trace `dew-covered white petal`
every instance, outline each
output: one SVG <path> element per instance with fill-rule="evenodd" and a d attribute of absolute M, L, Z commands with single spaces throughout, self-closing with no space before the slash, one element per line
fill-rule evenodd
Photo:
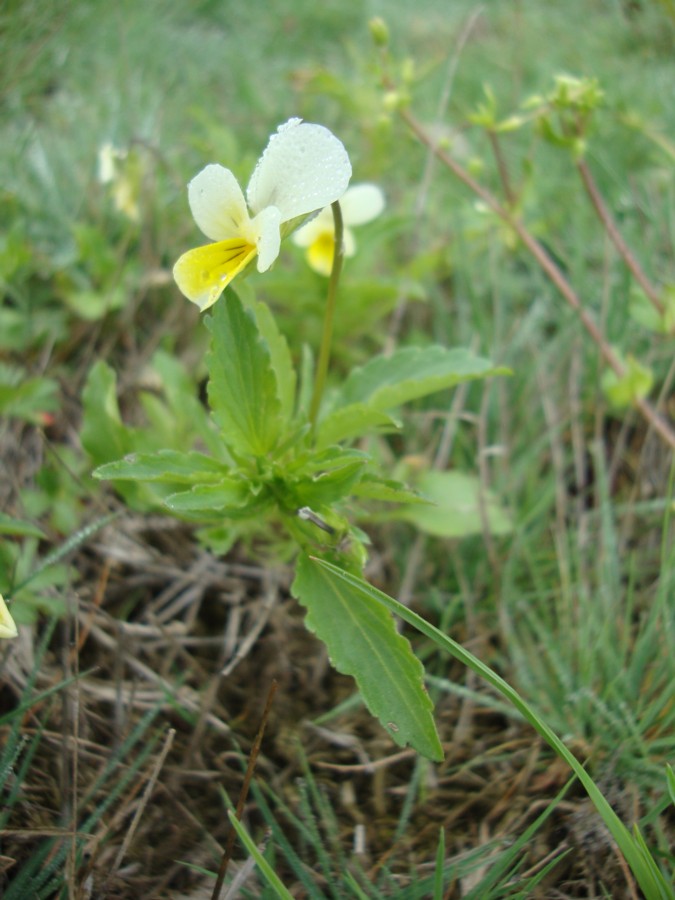
<path fill-rule="evenodd" d="M 194 177 L 188 185 L 188 201 L 195 221 L 202 232 L 213 241 L 220 241 L 238 237 L 248 238 L 250 230 L 250 219 L 243 193 L 233 173 L 219 164 L 210 164 Z"/>
<path fill-rule="evenodd" d="M 329 205 L 340 198 L 346 190 L 351 174 L 351 166 L 348 155 L 341 141 L 326 128 L 316 124 L 304 123 L 296 117 L 283 124 L 271 138 L 253 173 L 247 191 L 249 208 L 256 213 L 270 205 L 279 209 L 282 222 L 305 215 Z"/>
<path fill-rule="evenodd" d="M 258 255 L 257 262 L 257 268 L 259 272 L 264 272 L 270 267 L 279 255 L 281 239 L 281 213 L 276 207 L 268 206 L 261 211 L 251 222 L 254 231 Z"/>
<path fill-rule="evenodd" d="M 345 225 L 356 226 L 371 221 L 381 214 L 385 206 L 384 194 L 376 184 L 363 183 L 351 186 L 345 193 L 340 202 L 343 218 Z"/>

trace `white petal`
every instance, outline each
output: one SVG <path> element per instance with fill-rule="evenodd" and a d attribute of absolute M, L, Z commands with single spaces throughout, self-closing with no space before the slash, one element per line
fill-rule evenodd
<path fill-rule="evenodd" d="M 250 228 L 250 219 L 242 191 L 235 177 L 231 171 L 217 164 L 210 164 L 194 177 L 188 185 L 188 198 L 193 217 L 201 231 L 214 242 L 239 237 L 247 238 Z"/>
<path fill-rule="evenodd" d="M 271 206 L 262 210 L 252 221 L 258 253 L 257 266 L 259 273 L 268 270 L 279 254 L 281 239 L 280 227 L 281 223 L 281 212 L 275 207 Z"/>
<path fill-rule="evenodd" d="M 349 228 L 344 227 L 343 236 L 344 253 L 345 257 L 350 257 L 354 256 L 356 249 L 356 244 L 352 233 Z"/>
<path fill-rule="evenodd" d="M 362 183 L 350 187 L 340 201 L 344 221 L 346 225 L 355 226 L 368 222 L 377 217 L 384 210 L 385 200 L 383 193 L 379 187 L 373 184 Z"/>
<path fill-rule="evenodd" d="M 280 210 L 282 223 L 322 208 L 342 197 L 351 176 L 351 166 L 348 155 L 342 143 L 326 127 L 302 122 L 298 119 L 291 119 L 272 136 L 252 175 L 247 192 L 249 205 L 253 213 L 272 205 Z"/>

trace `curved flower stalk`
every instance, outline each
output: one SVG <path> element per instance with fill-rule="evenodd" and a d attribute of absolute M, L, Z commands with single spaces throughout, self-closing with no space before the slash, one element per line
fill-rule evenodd
<path fill-rule="evenodd" d="M 281 126 L 271 138 L 250 179 L 245 197 L 232 171 L 217 164 L 208 165 L 188 184 L 188 199 L 194 219 L 204 234 L 215 242 L 186 252 L 176 262 L 173 272 L 177 285 L 184 295 L 203 311 L 215 303 L 227 285 L 256 258 L 259 273 L 268 270 L 279 254 L 281 241 L 312 214 L 341 198 L 347 188 L 351 174 L 351 164 L 343 144 L 325 127 L 293 118 Z"/>
<path fill-rule="evenodd" d="M 293 243 L 306 249 L 306 256 L 309 266 L 320 274 L 327 277 L 331 274 L 335 249 L 334 230 L 334 219 L 330 207 L 326 207 L 312 220 L 303 226 L 293 237 Z M 384 196 L 380 188 L 373 184 L 364 183 L 348 188 L 340 201 L 344 225 L 343 240 L 345 257 L 354 256 L 356 244 L 350 228 L 371 221 L 381 214 L 385 205 Z"/>
<path fill-rule="evenodd" d="M 16 625 L 1 594 L 0 596 L 0 639 L 11 639 L 16 637 L 18 633 Z"/>

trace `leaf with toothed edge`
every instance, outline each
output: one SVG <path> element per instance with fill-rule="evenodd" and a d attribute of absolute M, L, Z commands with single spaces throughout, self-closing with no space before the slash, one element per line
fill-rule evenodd
<path fill-rule="evenodd" d="M 292 593 L 307 610 L 306 624 L 327 646 L 332 664 L 339 671 L 354 677 L 367 707 L 379 720 L 396 744 L 403 746 L 408 744 L 430 760 L 441 761 L 443 753 L 432 716 L 433 705 L 424 685 L 422 665 L 414 655 L 408 640 L 398 633 L 392 615 L 381 605 L 336 576 L 331 570 L 320 566 L 311 558 L 303 553 L 298 561 Z"/>
<path fill-rule="evenodd" d="M 229 290 L 223 300 L 215 306 L 213 315 L 205 321 L 212 334 L 212 348 L 207 360 L 209 372 L 208 396 L 213 415 L 221 430 L 223 440 L 236 455 L 263 457 L 272 450 L 280 438 L 283 424 L 282 405 L 270 350 L 259 329 L 253 311 L 245 309 L 235 292 Z"/>

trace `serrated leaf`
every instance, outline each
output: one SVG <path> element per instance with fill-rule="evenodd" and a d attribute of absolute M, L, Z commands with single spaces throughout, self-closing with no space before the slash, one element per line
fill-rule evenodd
<path fill-rule="evenodd" d="M 241 479 L 233 478 L 227 478 L 216 484 L 202 484 L 196 485 L 190 490 L 175 493 L 166 498 L 165 502 L 168 507 L 177 513 L 186 512 L 192 513 L 213 512 L 218 512 L 227 517 L 239 518 L 244 515 L 253 507 L 257 510 L 268 502 L 252 492 L 249 485 Z"/>
<path fill-rule="evenodd" d="M 83 422 L 80 434 L 82 443 L 95 465 L 100 465 L 118 460 L 133 450 L 146 452 L 154 449 L 153 443 L 154 433 L 124 426 L 121 418 L 116 393 L 116 376 L 112 369 L 103 362 L 99 360 L 90 370 L 83 393 Z M 157 489 L 145 484 L 133 482 L 119 482 L 116 489 L 132 508 L 146 510 L 161 505 L 161 499 Z"/>
<path fill-rule="evenodd" d="M 294 487 L 299 500 L 299 505 L 329 505 L 349 495 L 362 476 L 368 460 L 360 459 L 351 461 L 339 467 L 330 469 L 317 475 L 310 479 L 300 480 Z"/>
<path fill-rule="evenodd" d="M 96 463 L 106 462 L 124 456 L 128 449 L 127 444 L 129 432 L 122 424 L 116 393 L 116 374 L 104 361 L 97 361 L 89 372 L 83 394 L 84 414 L 80 437 L 84 447 Z"/>
<path fill-rule="evenodd" d="M 474 355 L 471 351 L 464 348 L 448 349 L 438 345 L 427 347 L 413 347 L 401 349 L 389 356 L 378 356 L 363 366 L 352 371 L 343 388 L 340 406 L 362 403 L 379 410 L 387 410 L 402 404 L 463 382 L 494 375 L 509 374 L 509 369 L 494 366 L 490 361 Z"/>
<path fill-rule="evenodd" d="M 164 411 L 163 431 L 168 433 L 166 438 L 159 442 L 157 446 L 171 446 L 181 448 L 194 445 L 194 437 L 198 435 L 204 445 L 213 456 L 221 459 L 225 457 L 223 441 L 219 435 L 207 408 L 197 396 L 194 379 L 176 357 L 159 350 L 152 358 L 152 367 L 160 378 L 163 392 L 168 403 L 169 413 Z M 180 436 L 179 442 L 174 441 Z"/>
<path fill-rule="evenodd" d="M 425 533 L 444 538 L 459 538 L 482 533 L 485 528 L 480 506 L 482 502 L 490 534 L 501 535 L 512 532 L 512 524 L 507 512 L 501 507 L 497 498 L 489 491 L 483 489 L 478 477 L 459 471 L 428 471 L 418 478 L 416 485 L 424 496 L 433 501 L 432 505 L 409 507 L 394 511 L 391 515 L 409 522 Z"/>
<path fill-rule="evenodd" d="M 293 414 L 296 386 L 296 376 L 286 338 L 281 334 L 271 310 L 267 304 L 257 301 L 247 304 L 254 314 L 258 329 L 268 348 L 272 365 L 276 378 L 279 399 L 281 404 L 281 414 L 285 423 L 290 422 Z"/>
<path fill-rule="evenodd" d="M 284 472 L 288 474 L 312 474 L 339 468 L 352 462 L 371 462 L 371 456 L 363 451 L 353 448 L 346 448 L 336 445 L 316 451 L 308 451 L 300 455 L 286 466 Z"/>
<path fill-rule="evenodd" d="M 184 453 L 166 448 L 155 453 L 142 453 L 132 454 L 120 460 L 102 465 L 93 472 L 94 477 L 105 480 L 132 480 L 174 483 L 216 482 L 222 479 L 228 467 L 210 457 L 195 451 Z"/>
<path fill-rule="evenodd" d="M 338 671 L 354 677 L 367 707 L 380 721 L 395 742 L 402 747 L 408 743 L 424 756 L 437 761 L 444 757 L 432 715 L 433 705 L 424 686 L 422 665 L 414 655 L 408 641 L 397 632 L 393 617 L 384 607 L 365 592 L 339 578 L 335 573 L 303 554 L 298 561 L 292 593 L 307 610 L 306 624 L 327 646 L 332 663 Z"/>
<path fill-rule="evenodd" d="M 327 415 L 318 425 L 316 443 L 319 448 L 374 432 L 386 432 L 398 430 L 400 426 L 399 422 L 383 411 L 361 403 L 355 403 L 347 406 L 343 406 Z"/>
<path fill-rule="evenodd" d="M 434 503 L 430 499 L 403 483 L 392 479 L 386 479 L 367 472 L 351 492 L 358 497 L 386 502 L 419 505 L 428 505 Z"/>
<path fill-rule="evenodd" d="M 245 310 L 236 294 L 228 290 L 224 299 L 214 306 L 214 314 L 205 321 L 213 336 L 211 351 L 207 359 L 210 376 L 208 390 L 209 402 L 225 442 L 235 453 L 247 456 L 264 456 L 273 448 L 279 438 L 282 424 L 281 403 L 269 348 L 259 332 L 253 312 Z"/>

